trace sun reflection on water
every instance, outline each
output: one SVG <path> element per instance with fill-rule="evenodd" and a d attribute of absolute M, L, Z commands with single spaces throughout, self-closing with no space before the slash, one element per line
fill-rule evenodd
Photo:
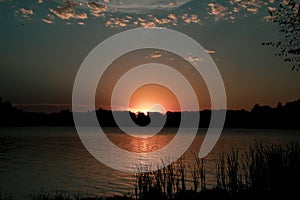
<path fill-rule="evenodd" d="M 106 136 L 114 143 L 114 144 L 123 149 L 131 152 L 142 153 L 146 153 L 158 150 L 166 145 L 173 139 L 174 135 L 164 134 L 159 134 L 159 133 L 155 135 L 150 137 L 145 137 L 148 135 L 146 134 L 142 134 L 137 137 L 131 136 L 124 133 L 125 134 L 110 134 Z"/>

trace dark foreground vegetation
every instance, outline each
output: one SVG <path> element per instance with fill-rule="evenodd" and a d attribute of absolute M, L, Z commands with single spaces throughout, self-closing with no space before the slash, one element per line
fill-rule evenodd
<path fill-rule="evenodd" d="M 293 199 L 299 195 L 300 165 L 300 147 L 299 143 L 291 142 L 286 145 L 265 145 L 257 143 L 255 145 L 251 145 L 247 151 L 241 152 L 236 147 L 227 153 L 221 153 L 215 163 L 215 185 L 208 187 L 206 181 L 207 172 L 205 159 L 199 159 L 196 155 L 193 164 L 186 164 L 184 157 L 171 164 L 153 172 L 145 173 L 135 173 L 134 192 L 130 191 L 131 195 L 108 197 L 86 197 L 79 194 L 69 195 L 62 192 L 58 192 L 54 194 L 50 194 L 42 192 L 33 194 L 28 197 L 29 200 L 97 200 L 101 199 L 120 200 L 176 200 L 217 199 L 227 200 L 232 199 Z M 2 193 L 0 200 L 5 200 L 12 199 L 10 196 Z M 150 166 L 139 166 L 139 169 Z"/>
<path fill-rule="evenodd" d="M 300 129 L 300 125 L 299 121 L 300 117 L 300 99 L 292 102 L 289 102 L 284 105 L 280 103 L 275 107 L 271 107 L 267 105 L 261 106 L 257 104 L 249 111 L 243 110 L 227 110 L 225 125 L 224 128 L 236 128 L 259 129 Z M 0 127 L 3 126 L 74 126 L 72 114 L 71 110 L 62 110 L 59 112 L 50 113 L 26 112 L 13 106 L 9 101 L 3 101 L 0 97 Z M 166 112 L 166 120 L 165 127 L 179 127 L 181 119 L 186 119 L 188 122 L 190 118 L 193 118 L 196 112 Z M 95 112 L 102 127 L 117 127 L 113 117 L 112 111 L 101 109 L 95 111 L 80 113 L 83 115 L 90 115 Z M 134 114 L 136 113 L 130 113 L 131 118 L 139 125 L 144 126 L 148 124 L 151 120 L 149 116 L 142 113 Z M 201 119 L 199 125 L 200 128 L 207 128 L 210 122 L 211 112 L 210 110 L 201 110 L 200 115 Z M 159 118 L 163 118 L 162 113 L 151 113 Z M 119 112 L 122 115 L 128 115 L 127 111 Z"/>

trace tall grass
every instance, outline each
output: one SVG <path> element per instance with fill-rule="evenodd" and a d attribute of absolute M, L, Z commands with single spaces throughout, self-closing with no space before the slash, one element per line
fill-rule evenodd
<path fill-rule="evenodd" d="M 3 191 L 2 190 L 0 187 L 0 200 L 12 200 L 12 197 L 8 194 Z"/>
<path fill-rule="evenodd" d="M 184 157 L 181 158 L 167 166 L 164 165 L 164 160 L 162 163 L 164 167 L 153 172 L 141 173 L 140 172 L 143 166 L 139 166 L 138 171 L 135 175 L 135 199 L 172 199 L 177 194 L 186 191 L 189 180 L 188 177 L 192 177 L 193 186 L 192 190 L 196 192 L 200 187 L 202 191 L 206 188 L 205 178 L 204 159 L 200 159 L 195 157 L 195 162 L 193 166 L 187 166 L 185 163 Z"/>
<path fill-rule="evenodd" d="M 295 193 L 299 187 L 300 175 L 300 147 L 298 143 L 292 142 L 285 145 L 264 145 L 256 142 L 254 145 L 250 145 L 247 151 L 241 152 L 237 147 L 233 147 L 229 153 L 220 153 L 216 161 L 215 175 L 215 185 L 209 190 L 222 191 L 231 195 L 231 197 L 238 197 L 242 194 L 282 194 L 286 195 Z M 181 158 L 170 165 L 166 166 L 162 169 L 147 173 L 136 173 L 136 188 L 135 199 L 176 199 L 178 194 L 187 193 L 200 193 L 208 190 L 206 187 L 206 172 L 205 159 L 200 159 L 195 156 L 194 162 L 191 166 L 186 166 L 184 158 Z M 187 190 L 187 186 L 192 181 L 192 187 Z"/>

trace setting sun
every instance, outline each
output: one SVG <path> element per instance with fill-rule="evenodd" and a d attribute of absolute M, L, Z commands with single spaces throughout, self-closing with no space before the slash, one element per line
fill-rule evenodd
<path fill-rule="evenodd" d="M 180 111 L 180 106 L 178 101 L 174 93 L 165 87 L 157 84 L 146 84 L 137 89 L 133 94 L 130 99 L 129 104 L 129 110 L 136 113 L 139 112 L 146 114 L 149 112 L 156 112 L 165 113 L 168 111 Z"/>

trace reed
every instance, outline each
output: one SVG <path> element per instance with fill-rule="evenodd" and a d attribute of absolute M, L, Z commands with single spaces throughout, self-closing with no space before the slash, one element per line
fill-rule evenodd
<path fill-rule="evenodd" d="M 276 145 L 274 144 L 266 145 L 256 142 L 252 145 L 250 145 L 246 151 L 242 152 L 235 146 L 227 153 L 221 153 L 216 161 L 215 178 L 215 186 L 209 189 L 212 192 L 222 191 L 226 194 L 230 194 L 232 198 L 236 198 L 244 194 L 287 194 L 291 194 L 296 192 L 299 185 L 300 175 L 300 147 L 298 143 L 292 142 L 285 145 Z M 177 199 L 179 194 L 203 193 L 208 190 L 206 187 L 206 172 L 205 159 L 200 159 L 194 155 L 194 164 L 187 166 L 184 157 L 169 165 L 150 173 L 136 173 L 136 178 L 140 184 L 137 185 L 137 191 L 135 199 L 153 199 L 155 194 L 156 199 Z M 187 190 L 187 186 L 190 182 L 192 182 L 191 188 Z"/>
<path fill-rule="evenodd" d="M 0 188 L 0 200 L 12 200 L 12 197 L 8 194 L 6 193 Z"/>

